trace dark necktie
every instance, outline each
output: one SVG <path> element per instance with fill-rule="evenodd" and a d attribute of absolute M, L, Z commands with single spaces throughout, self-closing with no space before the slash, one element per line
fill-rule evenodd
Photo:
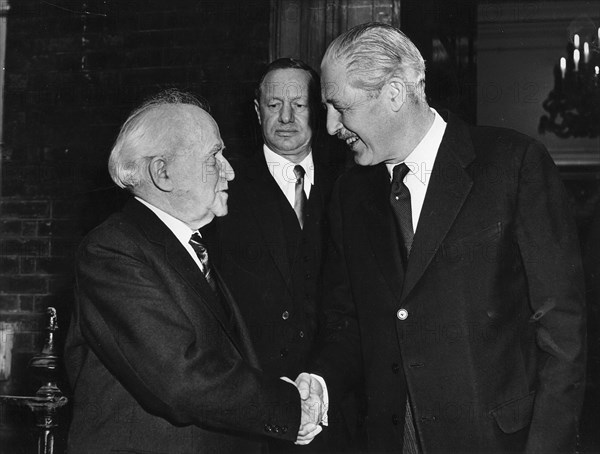
<path fill-rule="evenodd" d="M 402 251 L 404 263 L 406 265 L 412 245 L 414 234 L 412 221 L 411 198 L 409 190 L 403 181 L 410 169 L 403 163 L 393 167 L 393 174 L 390 201 L 400 233 L 402 241 Z"/>
<path fill-rule="evenodd" d="M 295 190 L 295 195 L 294 210 L 298 219 L 301 228 L 303 228 L 304 216 L 307 199 L 304 189 L 304 178 L 305 172 L 304 168 L 300 165 L 296 165 L 294 168 L 294 173 L 296 177 Z"/>
<path fill-rule="evenodd" d="M 191 236 L 189 243 L 191 245 L 199 259 L 201 264 L 202 271 L 206 280 L 214 292 L 218 294 L 217 285 L 211 265 L 209 260 L 207 248 L 198 232 L 194 232 Z"/>
<path fill-rule="evenodd" d="M 402 239 L 402 252 L 405 271 L 412 244 L 414 233 L 412 221 L 412 216 L 410 192 L 404 183 L 404 179 L 408 173 L 410 169 L 403 163 L 393 167 L 392 185 L 390 197 L 390 201 Z M 403 454 L 419 454 L 419 450 L 409 396 L 407 394 L 404 430 L 404 435 Z"/>

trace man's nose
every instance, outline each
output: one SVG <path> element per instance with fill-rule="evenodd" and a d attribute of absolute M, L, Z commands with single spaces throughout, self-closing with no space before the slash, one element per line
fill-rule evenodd
<path fill-rule="evenodd" d="M 328 108 L 326 118 L 326 127 L 328 134 L 332 135 L 336 135 L 337 133 L 343 126 L 340 121 L 340 114 L 336 110 L 332 108 Z"/>
<path fill-rule="evenodd" d="M 279 118 L 281 123 L 289 123 L 294 122 L 294 112 L 292 106 L 288 103 L 284 103 L 280 111 L 280 116 Z"/>
<path fill-rule="evenodd" d="M 230 164 L 228 160 L 223 156 L 221 158 L 220 173 L 220 177 L 225 179 L 228 181 L 234 180 L 235 174 L 233 167 Z"/>

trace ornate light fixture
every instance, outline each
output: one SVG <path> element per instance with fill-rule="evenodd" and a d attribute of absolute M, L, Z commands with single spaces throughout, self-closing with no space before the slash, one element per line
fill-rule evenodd
<path fill-rule="evenodd" d="M 561 57 L 559 62 L 554 69 L 554 88 L 543 103 L 543 108 L 549 113 L 540 118 L 539 133 L 552 132 L 561 138 L 574 137 L 596 137 L 600 135 L 600 77 L 599 73 L 600 59 L 600 28 L 598 28 L 596 36 L 581 36 L 575 33 L 567 45 L 567 57 Z"/>

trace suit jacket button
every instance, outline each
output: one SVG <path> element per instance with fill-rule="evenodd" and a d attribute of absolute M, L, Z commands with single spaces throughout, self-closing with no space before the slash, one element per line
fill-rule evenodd
<path fill-rule="evenodd" d="M 282 318 L 283 320 L 287 320 L 288 319 L 290 314 L 289 313 L 287 310 L 282 313 Z"/>
<path fill-rule="evenodd" d="M 396 414 L 392 414 L 392 424 L 394 425 L 398 425 L 399 421 L 399 416 Z"/>
<path fill-rule="evenodd" d="M 281 433 L 280 432 L 280 427 L 277 425 L 275 425 L 273 429 L 273 432 L 277 434 Z"/>
<path fill-rule="evenodd" d="M 393 373 L 398 374 L 400 370 L 400 367 L 398 363 L 392 363 L 392 366 L 391 366 Z"/>
<path fill-rule="evenodd" d="M 281 428 L 281 432 L 284 434 L 286 434 L 288 430 L 288 426 L 287 425 L 283 425 Z"/>
<path fill-rule="evenodd" d="M 402 308 L 397 311 L 397 318 L 402 321 L 407 319 L 408 317 L 408 312 L 406 309 Z"/>
<path fill-rule="evenodd" d="M 302 339 L 305 335 L 304 330 L 303 332 L 302 329 L 299 333 L 299 335 Z"/>
<path fill-rule="evenodd" d="M 265 424 L 264 429 L 267 432 L 272 432 L 272 426 L 269 424 Z"/>

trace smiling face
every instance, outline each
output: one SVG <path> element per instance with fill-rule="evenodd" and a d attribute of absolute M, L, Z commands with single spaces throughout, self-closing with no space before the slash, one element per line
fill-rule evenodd
<path fill-rule="evenodd" d="M 298 163 L 307 156 L 310 151 L 312 132 L 310 124 L 309 91 L 310 74 L 302 69 L 287 68 L 271 71 L 265 76 L 260 89 L 260 99 L 255 101 L 255 107 L 262 130 L 264 141 L 271 150 L 293 162 Z"/>
<path fill-rule="evenodd" d="M 334 62 L 326 58 L 321 65 L 321 77 L 322 99 L 327 111 L 327 130 L 330 135 L 335 135 L 346 143 L 353 152 L 355 162 L 360 165 L 373 165 L 383 162 L 397 161 L 392 138 L 394 130 L 399 124 L 394 125 L 392 114 L 385 100 L 386 86 L 378 94 L 353 87 L 348 79 L 345 67 L 342 62 Z"/>
<path fill-rule="evenodd" d="M 173 182 L 173 189 L 171 193 L 171 203 L 179 218 L 191 228 L 196 229 L 208 223 L 216 216 L 223 216 L 227 214 L 228 182 L 234 178 L 234 173 L 229 163 L 223 155 L 224 145 L 216 123 L 208 113 L 194 106 L 189 106 L 189 111 L 191 122 L 183 140 L 185 149 L 176 153 L 168 166 L 170 177 Z"/>

